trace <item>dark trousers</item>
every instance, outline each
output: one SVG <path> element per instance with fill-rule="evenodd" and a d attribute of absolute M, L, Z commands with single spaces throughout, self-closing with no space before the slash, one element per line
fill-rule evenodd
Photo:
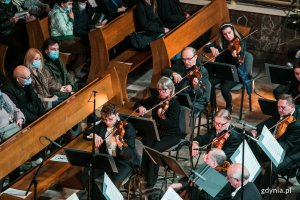
<path fill-rule="evenodd" d="M 230 81 L 224 80 L 226 81 L 221 81 L 221 92 L 224 99 L 226 103 L 226 109 L 230 111 L 231 113 L 232 109 L 232 100 L 231 89 L 238 83 L 236 82 Z"/>
<path fill-rule="evenodd" d="M 142 169 L 144 173 L 148 186 L 149 187 L 153 187 L 157 181 L 159 166 L 154 163 L 146 152 L 144 150 L 143 154 L 142 163 Z M 155 141 L 152 145 L 148 145 L 146 144 L 150 142 L 144 142 L 143 140 L 143 144 L 152 148 L 160 152 L 162 152 L 177 144 L 180 140 L 179 137 L 178 137 L 171 135 L 165 135 L 167 136 L 162 136 L 160 139 L 160 141 Z"/>

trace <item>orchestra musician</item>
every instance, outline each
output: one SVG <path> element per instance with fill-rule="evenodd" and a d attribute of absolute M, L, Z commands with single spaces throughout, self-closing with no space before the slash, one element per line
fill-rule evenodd
<path fill-rule="evenodd" d="M 299 144 L 300 140 L 300 114 L 299 107 L 295 105 L 294 101 L 292 96 L 287 94 L 283 94 L 279 96 L 277 103 L 277 113 L 273 116 L 265 121 L 264 121 L 257 125 L 257 130 L 251 130 L 254 137 L 261 134 L 262 129 L 264 125 L 269 128 L 271 132 L 285 151 L 286 153 L 284 158 L 282 162 L 277 166 L 279 167 L 273 166 L 272 167 L 274 174 L 281 173 L 285 174 L 289 167 L 295 164 L 300 165 L 300 148 Z M 262 161 L 266 159 L 264 155 L 258 154 L 258 159 Z M 283 120 L 287 118 L 288 120 Z M 291 118 L 293 120 L 289 120 Z M 259 152 L 255 152 L 256 154 Z"/>
<path fill-rule="evenodd" d="M 207 44 L 204 49 L 205 52 L 211 52 L 216 59 L 215 61 L 218 62 L 230 64 L 235 65 L 237 69 L 240 80 L 245 84 L 246 89 L 249 96 L 252 92 L 252 78 L 248 71 L 250 67 L 247 61 L 251 55 L 250 53 L 246 52 L 246 40 L 243 40 L 243 37 L 236 29 L 231 23 L 223 23 L 219 29 L 219 38 L 216 44 L 212 43 Z M 222 95 L 225 100 L 226 104 L 226 109 L 232 112 L 232 97 L 230 91 L 238 83 L 231 81 L 225 80 L 221 80 L 221 91 Z"/>
<path fill-rule="evenodd" d="M 172 68 L 167 68 L 162 72 L 163 76 L 166 76 L 171 78 L 175 84 L 176 91 L 180 90 L 186 86 L 191 84 L 191 87 L 187 88 L 182 92 L 189 94 L 193 103 L 194 109 L 194 116 L 198 116 L 200 112 L 205 109 L 206 104 L 209 100 L 210 92 L 211 92 L 208 88 L 206 91 L 206 87 L 209 83 L 209 76 L 207 70 L 201 65 L 201 61 L 198 57 L 194 48 L 190 47 L 187 47 L 182 50 L 181 55 L 181 59 L 176 62 Z M 200 68 L 199 69 L 199 74 L 197 71 L 190 78 L 189 74 L 191 72 L 197 70 L 196 67 Z"/>
<path fill-rule="evenodd" d="M 139 165 L 138 160 L 135 149 L 135 142 L 136 132 L 134 128 L 130 123 L 126 122 L 128 124 L 124 128 L 125 133 L 123 137 L 124 143 L 120 137 L 118 124 L 121 122 L 121 118 L 119 117 L 118 108 L 115 104 L 107 103 L 102 107 L 101 112 L 101 116 L 102 120 L 95 128 L 95 148 L 99 149 L 99 153 L 104 153 L 113 156 L 116 166 L 118 170 L 118 173 L 111 172 L 109 175 L 111 179 L 118 188 L 120 187 L 124 179 L 131 173 L 132 169 L 132 165 Z M 93 129 L 88 129 L 84 134 L 84 139 L 92 140 L 93 136 Z M 99 174 L 102 172 L 96 172 L 95 170 L 95 174 Z"/>
<path fill-rule="evenodd" d="M 204 199 L 211 200 L 221 200 L 231 199 L 231 188 L 229 182 L 214 198 L 207 193 L 203 191 L 200 192 L 198 188 L 192 183 L 188 183 L 187 178 L 179 179 L 179 183 L 175 183 L 171 185 L 175 191 L 180 191 L 180 195 L 183 199 L 196 200 Z M 222 175 L 226 176 L 226 172 L 229 165 L 229 164 L 226 160 L 227 158 L 223 150 L 215 148 L 212 148 L 203 158 L 203 160 L 206 164 L 220 172 Z M 224 166 L 227 162 L 228 163 L 228 167 Z M 189 187 L 188 184 L 192 184 Z"/>
<path fill-rule="evenodd" d="M 181 138 L 181 134 L 179 126 L 180 105 L 176 99 L 172 98 L 175 92 L 175 88 L 172 80 L 166 77 L 162 77 L 157 84 L 157 88 L 159 95 L 152 96 L 142 101 L 135 103 L 134 107 L 138 110 L 140 116 L 144 116 L 150 109 L 152 112 L 152 117 L 156 122 L 160 138 L 160 141 L 148 140 L 142 140 L 143 144 L 152 148 L 160 152 L 162 152 L 177 144 Z M 147 182 L 147 187 L 150 188 L 154 186 L 157 180 L 158 173 L 159 167 L 153 163 L 149 156 L 144 151 L 143 155 L 142 166 L 142 170 L 144 174 L 145 178 Z M 170 102 L 168 108 L 157 106 L 162 102 L 167 100 Z"/>
<path fill-rule="evenodd" d="M 200 135 L 194 138 L 192 145 L 192 156 L 195 157 L 199 152 L 199 148 L 204 145 L 209 145 L 206 147 L 210 148 L 217 147 L 222 149 L 225 153 L 227 157 L 228 158 L 232 157 L 231 156 L 242 142 L 242 138 L 240 134 L 238 133 L 236 128 L 231 126 L 231 116 L 229 111 L 225 109 L 220 109 L 222 110 L 219 110 L 214 118 L 214 129 L 207 133 L 203 135 Z"/>

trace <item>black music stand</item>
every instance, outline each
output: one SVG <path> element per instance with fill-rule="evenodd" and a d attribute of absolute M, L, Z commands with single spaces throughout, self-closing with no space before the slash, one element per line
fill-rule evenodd
<path fill-rule="evenodd" d="M 128 115 L 123 114 L 119 114 L 122 118 L 126 119 L 134 126 L 137 131 L 137 136 L 142 137 L 143 139 L 143 144 L 147 146 L 148 142 L 152 144 L 151 142 L 156 141 L 160 141 L 160 138 L 156 123 L 153 119 L 141 117 L 131 116 L 128 119 Z"/>
<path fill-rule="evenodd" d="M 240 82 L 238 75 L 238 73 L 235 65 L 228 64 L 224 63 L 216 62 L 207 62 L 205 65 L 206 69 L 207 69 L 210 76 L 210 81 L 212 85 L 211 98 L 212 112 L 213 116 L 215 115 L 217 106 L 216 101 L 216 96 L 215 92 L 216 80 L 225 80 L 237 82 Z"/>
<path fill-rule="evenodd" d="M 292 82 L 290 81 L 293 80 L 294 76 L 293 68 L 285 66 L 276 65 L 265 63 L 265 69 L 267 77 L 268 77 L 268 81 L 274 84 L 287 85 L 288 85 Z"/>
<path fill-rule="evenodd" d="M 86 167 L 88 168 L 92 158 L 93 158 L 92 153 L 90 152 L 75 149 L 65 148 L 64 147 L 64 151 L 70 164 L 76 166 Z M 103 171 L 106 172 L 113 172 L 117 173 L 118 171 L 114 160 L 112 156 L 106 154 L 96 153 L 95 156 L 93 166 L 94 169 L 98 169 Z"/>
<path fill-rule="evenodd" d="M 260 98 L 258 100 L 261 110 L 263 114 L 273 116 L 276 112 L 277 114 L 277 101 L 273 100 L 266 99 Z"/>

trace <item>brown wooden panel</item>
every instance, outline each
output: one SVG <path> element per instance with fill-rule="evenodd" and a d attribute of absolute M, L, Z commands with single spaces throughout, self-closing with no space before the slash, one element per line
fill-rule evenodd
<path fill-rule="evenodd" d="M 106 102 L 114 97 L 113 91 L 113 87 L 111 83 L 111 77 L 109 74 L 101 80 L 97 79 L 84 88 L 72 95 L 72 96 L 62 103 L 48 112 L 33 123 L 26 127 L 7 141 L 0 145 L 0 154 L 1 158 L 0 164 L 1 168 L 0 173 L 0 179 L 4 177 L 14 169 L 24 163 L 34 155 L 43 149 L 44 145 L 40 141 L 40 136 L 46 136 L 53 140 L 58 138 L 93 112 L 93 103 L 88 101 L 90 98 L 93 91 L 97 91 L 96 96 L 97 99 L 96 104 L 97 109 Z"/>
<path fill-rule="evenodd" d="M 8 47 L 8 46 L 1 44 L 0 45 L 0 70 L 3 76 L 6 76 L 5 63 L 5 58 Z"/>

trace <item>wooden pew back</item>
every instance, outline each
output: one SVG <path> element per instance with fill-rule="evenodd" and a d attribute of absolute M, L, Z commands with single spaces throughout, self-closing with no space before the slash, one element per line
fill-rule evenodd
<path fill-rule="evenodd" d="M 39 49 L 41 52 L 43 43 L 46 39 L 50 38 L 50 24 L 49 19 L 50 18 L 46 17 L 42 19 L 37 19 L 33 21 L 27 23 L 26 26 L 29 39 L 29 47 Z"/>
<path fill-rule="evenodd" d="M 188 19 L 180 26 L 174 29 L 163 37 L 151 43 L 151 48 L 153 59 L 153 74 L 151 82 L 151 87 L 154 88 L 161 75 L 161 72 L 164 68 L 172 66 L 171 65 L 170 59 L 173 57 L 185 47 L 192 43 L 194 41 L 209 30 L 211 30 L 211 39 L 216 38 L 218 31 L 219 26 L 224 22 L 230 21 L 229 13 L 226 2 L 225 0 L 212 0 L 212 2 L 201 9 Z"/>
<path fill-rule="evenodd" d="M 54 140 L 58 138 L 93 112 L 93 103 L 88 101 L 91 96 L 93 91 L 97 91 L 96 96 L 96 109 L 114 97 L 114 89 L 110 75 L 106 75 L 102 80 L 96 79 L 87 86 L 77 92 L 65 101 L 56 107 L 52 109 L 44 115 L 28 126 L 23 129 L 19 132 L 0 145 L 0 154 L 1 158 L 0 164 L 1 168 L 0 173 L 0 179 L 4 177 L 13 170 L 24 163 L 34 155 L 42 150 L 48 143 L 40 140 L 42 136 L 46 136 L 51 139 Z"/>
<path fill-rule="evenodd" d="M 5 58 L 8 47 L 8 46 L 1 44 L 0 45 L 0 71 L 4 77 L 5 75 L 6 77 L 5 62 Z"/>

